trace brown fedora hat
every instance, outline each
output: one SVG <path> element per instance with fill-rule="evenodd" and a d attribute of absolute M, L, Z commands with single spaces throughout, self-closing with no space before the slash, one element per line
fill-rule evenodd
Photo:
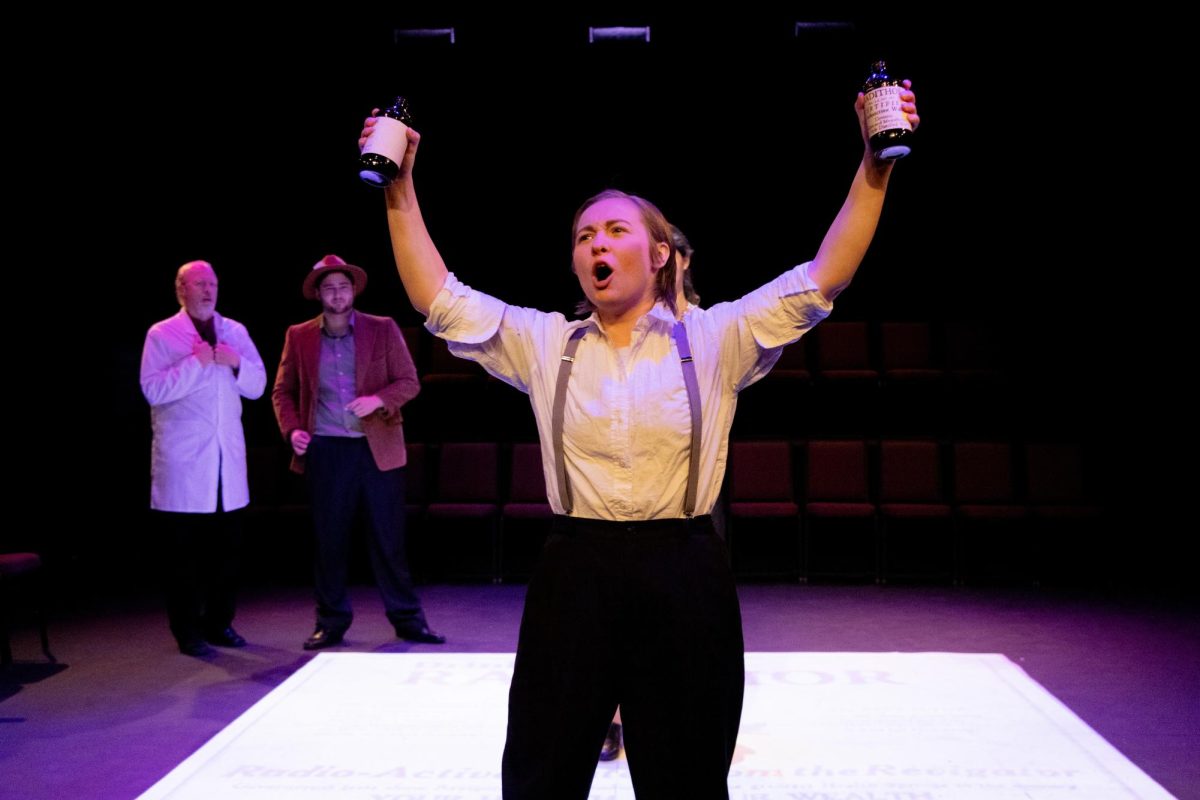
<path fill-rule="evenodd" d="M 367 284 L 367 275 L 365 271 L 357 266 L 349 264 L 337 255 L 329 254 L 316 263 L 303 282 L 302 291 L 306 298 L 314 300 L 319 298 L 317 289 L 320 282 L 328 272 L 342 272 L 348 275 L 354 285 L 355 296 L 361 293 Z"/>

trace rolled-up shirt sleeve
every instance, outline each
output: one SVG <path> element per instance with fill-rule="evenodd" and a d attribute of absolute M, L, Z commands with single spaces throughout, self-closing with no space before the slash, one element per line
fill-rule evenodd
<path fill-rule="evenodd" d="M 831 313 L 833 305 L 820 291 L 808 275 L 809 261 L 795 267 L 735 302 L 758 345 L 764 349 L 773 349 L 796 341 L 805 333 Z"/>
<path fill-rule="evenodd" d="M 485 342 L 497 333 L 507 305 L 496 298 L 475 290 L 458 280 L 453 273 L 448 273 L 442 288 L 431 303 L 425 326 L 433 334 L 450 342 L 469 344 L 477 344 Z"/>
<path fill-rule="evenodd" d="M 456 356 L 477 362 L 491 374 L 526 393 L 530 391 L 530 379 L 536 364 L 538 348 L 561 336 L 560 332 L 566 322 L 562 315 L 509 305 L 494 297 L 473 289 L 459 281 L 453 273 L 449 273 L 443 286 L 431 304 L 425 327 L 431 333 L 447 341 L 450 352 Z"/>
<path fill-rule="evenodd" d="M 797 266 L 736 301 L 717 304 L 695 315 L 695 323 L 705 327 L 710 338 L 719 342 L 721 359 L 734 392 L 740 391 L 764 376 L 779 358 L 782 347 L 795 342 L 831 312 L 832 306 L 808 275 L 809 263 Z"/>

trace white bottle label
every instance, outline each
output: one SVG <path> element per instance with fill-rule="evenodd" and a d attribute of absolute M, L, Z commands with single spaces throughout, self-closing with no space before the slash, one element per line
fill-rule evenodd
<path fill-rule="evenodd" d="M 382 116 L 377 118 L 372 132 L 368 137 L 364 145 L 363 152 L 380 154 L 390 159 L 398 165 L 402 162 L 407 146 L 407 126 L 398 120 Z"/>
<path fill-rule="evenodd" d="M 864 101 L 868 135 L 873 136 L 883 131 L 897 128 L 911 131 L 912 127 L 901 107 L 900 97 L 906 90 L 900 86 L 884 86 L 872 90 L 865 95 Z"/>

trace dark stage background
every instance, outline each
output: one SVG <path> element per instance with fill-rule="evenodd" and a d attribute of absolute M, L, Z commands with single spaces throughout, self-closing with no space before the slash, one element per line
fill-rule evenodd
<path fill-rule="evenodd" d="M 984 321 L 1006 327 L 1002 348 L 1017 387 L 1002 428 L 1018 436 L 1084 443 L 1118 526 L 1102 547 L 1118 551 L 1128 580 L 1155 586 L 1182 578 L 1178 470 L 1159 465 L 1165 439 L 1180 448 L 1172 416 L 1181 408 L 1170 342 L 1187 326 L 1164 311 L 1152 202 L 1122 186 L 1145 186 L 1170 145 L 1143 128 L 1122 43 L 1143 36 L 1136 22 L 1098 26 L 1094 21 L 964 17 L 930 23 L 912 18 L 815 15 L 799 4 L 775 13 L 733 9 L 722 15 L 484 12 L 359 9 L 314 17 L 247 20 L 232 14 L 184 12 L 184 19 L 78 20 L 64 44 L 79 67 L 78 84 L 61 101 L 88 129 L 83 174 L 61 189 L 40 224 L 48 228 L 33 276 L 53 322 L 47 358 L 38 355 L 34 380 L 47 396 L 31 423 L 14 418 L 22 448 L 15 500 L 32 519 L 6 534 L 6 547 L 39 548 L 75 586 L 122 576 L 135 583 L 147 541 L 149 413 L 138 388 L 138 364 L 146 327 L 176 311 L 172 280 L 179 263 L 200 257 L 213 262 L 221 280 L 219 311 L 246 323 L 273 377 L 286 326 L 317 313 L 298 291 L 306 271 L 325 253 L 336 252 L 371 273 L 358 307 L 417 326 L 393 269 L 381 195 L 357 180 L 355 139 L 365 112 L 399 92 L 410 96 L 423 138 L 416 176 L 426 220 L 449 266 L 474 286 L 524 305 L 569 312 L 580 292 L 568 270 L 570 217 L 580 200 L 609 185 L 646 195 L 689 234 L 697 250 L 696 281 L 706 303 L 735 297 L 812 255 L 844 196 L 861 151 L 851 103 L 872 59 L 887 57 L 895 75 L 913 78 L 923 119 L 913 155 L 897 166 L 877 241 L 832 318 L 846 320 Z M 269 397 L 244 404 L 246 437 L 252 448 L 278 442 Z M 652 42 L 587 44 L 587 25 L 650 24 Z M 457 43 L 392 41 L 395 27 L 455 27 Z M 850 19 L 852 26 L 795 31 L 797 19 Z M 443 432 L 416 428 L 412 439 L 438 441 Z M 1096 130 L 1106 134 L 1103 147 L 1087 144 Z"/>

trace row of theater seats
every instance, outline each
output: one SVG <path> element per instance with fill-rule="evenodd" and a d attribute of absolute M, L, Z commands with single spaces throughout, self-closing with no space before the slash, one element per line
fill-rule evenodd
<path fill-rule="evenodd" d="M 965 582 L 983 581 L 1072 583 L 1102 581 L 1108 543 L 1103 508 L 1087 485 L 1080 448 L 1073 444 L 1027 443 L 1018 448 L 1007 442 L 941 442 L 925 440 L 812 440 L 803 442 L 736 442 L 732 443 L 728 499 L 729 532 L 735 570 L 742 574 L 776 577 L 873 579 L 879 582 L 908 579 Z"/>
<path fill-rule="evenodd" d="M 895 322 L 825 321 L 794 345 L 786 347 L 776 370 L 782 377 L 807 380 L 817 377 L 828 380 L 905 381 L 934 379 L 947 375 L 960 379 L 999 379 L 1003 373 L 1004 352 L 996 331 L 988 324 L 977 322 Z M 428 383 L 463 380 L 482 376 L 479 367 L 450 355 L 444 342 L 416 327 L 405 327 L 403 333 L 423 380 Z"/>
<path fill-rule="evenodd" d="M 729 468 L 719 511 L 735 571 L 741 577 L 781 580 L 825 579 L 1075 583 L 1103 580 L 1110 551 L 1103 508 L 1089 489 L 1080 448 L 1073 444 L 854 439 L 850 440 L 738 441 L 731 443 Z M 537 443 L 447 442 L 409 445 L 408 491 L 411 561 L 418 576 L 436 580 L 521 580 L 529 575 L 551 519 Z M 304 511 L 298 480 L 279 483 L 279 460 L 269 470 L 263 462 L 276 457 L 262 451 L 252 455 L 252 492 L 258 514 L 268 516 Z"/>
<path fill-rule="evenodd" d="M 732 435 L 743 438 L 827 436 L 831 435 L 984 437 L 1019 435 L 1027 426 L 995 331 L 986 325 L 970 323 L 886 322 L 882 323 L 826 321 L 798 342 L 784 348 L 777 364 L 765 378 L 742 393 Z M 417 440 L 518 440 L 537 437 L 526 397 L 488 377 L 478 365 L 450 355 L 445 342 L 417 328 L 405 328 L 404 332 L 421 374 L 422 394 L 405 409 L 408 426 Z"/>

